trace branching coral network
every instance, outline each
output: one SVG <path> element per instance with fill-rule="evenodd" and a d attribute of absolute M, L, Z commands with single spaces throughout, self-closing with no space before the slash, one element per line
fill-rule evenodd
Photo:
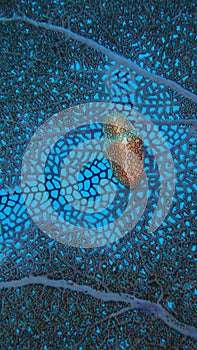
<path fill-rule="evenodd" d="M 90 286 L 78 284 L 73 281 L 68 281 L 60 279 L 54 280 L 50 279 L 45 276 L 31 276 L 18 280 L 14 280 L 7 282 L 0 282 L 0 289 L 22 288 L 22 287 L 33 284 L 47 286 L 52 288 L 56 288 L 75 291 L 79 293 L 83 293 L 104 302 L 109 302 L 124 303 L 126 308 L 114 313 L 109 316 L 109 318 L 114 318 L 119 314 L 124 313 L 124 310 L 128 310 L 139 309 L 146 310 L 162 321 L 168 326 L 183 335 L 192 337 L 193 339 L 197 339 L 197 328 L 190 326 L 185 323 L 181 322 L 170 314 L 161 304 L 161 298 L 155 303 L 142 299 L 140 299 L 131 294 L 107 292 L 102 292 L 90 287 Z M 119 55 L 111 50 L 99 44 L 93 40 L 89 39 L 61 26 L 58 26 L 50 23 L 42 22 L 32 19 L 24 15 L 20 16 L 14 13 L 13 16 L 8 18 L 4 17 L 0 18 L 1 23 L 8 22 L 23 21 L 33 26 L 45 29 L 50 31 L 57 32 L 67 37 L 82 43 L 98 51 L 112 59 L 124 65 L 151 80 L 170 88 L 177 92 L 177 94 L 181 95 L 196 103 L 197 101 L 197 96 L 193 93 L 188 91 L 173 81 L 149 72 L 124 57 Z M 179 120 L 179 122 L 190 123 L 197 123 L 192 120 Z"/>
<path fill-rule="evenodd" d="M 155 317 L 160 319 L 166 324 L 170 327 L 182 334 L 197 339 L 197 328 L 188 325 L 180 322 L 176 319 L 158 303 L 152 303 L 152 302 L 140 299 L 132 295 L 123 293 L 118 294 L 118 293 L 98 291 L 86 285 L 81 285 L 74 282 L 70 280 L 69 281 L 63 280 L 52 280 L 44 276 L 31 276 L 19 280 L 15 280 L 8 282 L 0 282 L 0 289 L 7 288 L 17 288 L 26 286 L 32 284 L 39 284 L 50 287 L 55 288 L 61 288 L 70 290 L 85 294 L 91 296 L 104 302 L 119 302 L 127 304 L 129 307 L 129 309 L 142 309 L 146 310 L 155 315 Z M 108 316 L 111 317 L 116 317 L 116 314 Z"/>
<path fill-rule="evenodd" d="M 125 64 L 128 67 L 134 70 L 138 73 L 149 79 L 158 83 L 163 84 L 170 88 L 174 90 L 179 94 L 197 103 L 197 95 L 188 91 L 173 81 L 159 76 L 155 74 L 151 73 L 140 67 L 136 64 L 125 58 L 115 53 L 109 49 L 97 43 L 93 40 L 82 36 L 72 31 L 61 26 L 54 25 L 50 23 L 42 22 L 32 19 L 24 15 L 23 16 L 19 16 L 15 13 L 11 18 L 1 17 L 0 20 L 2 22 L 23 21 L 36 27 L 44 28 L 44 29 L 52 31 L 61 33 L 65 36 L 80 42 L 87 45 L 87 46 L 92 48 L 115 60 L 121 64 Z"/>

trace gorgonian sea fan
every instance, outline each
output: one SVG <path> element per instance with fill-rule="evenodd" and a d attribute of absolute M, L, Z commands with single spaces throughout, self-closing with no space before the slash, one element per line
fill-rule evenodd
<path fill-rule="evenodd" d="M 1 5 L 2 89 L 2 167 L 1 214 L 2 253 L 0 286 L 2 295 L 1 347 L 21 349 L 34 348 L 49 349 L 53 348 L 100 349 L 172 349 L 177 348 L 196 349 L 196 261 L 195 227 L 196 221 L 196 109 L 194 54 L 195 44 L 194 3 L 182 0 L 178 3 L 165 1 L 131 2 L 126 1 L 102 2 L 55 1 L 51 4 L 44 1 L 26 2 L 18 0 Z M 110 162 L 112 158 L 113 144 L 118 147 L 130 136 L 136 140 L 138 133 L 143 141 L 144 169 L 140 182 L 134 187 L 126 187 L 114 176 Z M 113 106 L 124 120 L 123 113 L 132 127 L 131 135 L 120 135 L 120 139 L 108 139 L 109 162 L 103 155 L 105 120 L 109 116 L 107 104 Z M 32 152 L 32 163 L 27 162 L 32 174 L 38 174 L 34 187 L 33 179 L 22 187 L 21 170 L 30 146 L 35 148 Z M 52 224 L 50 214 L 51 209 L 60 220 L 66 219 L 68 226 L 60 235 L 59 227 Z M 46 163 L 41 169 L 35 161 L 42 159 L 42 155 L 47 155 Z M 36 217 L 43 215 L 43 225 L 48 221 L 48 227 L 39 227 Z M 108 224 L 113 236 L 107 236 L 101 228 Z M 39 206 L 40 200 L 49 204 L 49 213 Z M 105 112 L 105 118 L 101 121 L 97 112 L 101 106 Z M 54 127 L 61 137 L 54 139 Z M 90 234 L 98 227 L 98 236 Z M 80 241 L 82 237 L 87 239 L 83 246 Z M 66 135 L 62 122 L 66 124 Z M 42 130 L 44 137 L 39 140 Z M 116 219 L 119 226 L 114 225 Z"/>

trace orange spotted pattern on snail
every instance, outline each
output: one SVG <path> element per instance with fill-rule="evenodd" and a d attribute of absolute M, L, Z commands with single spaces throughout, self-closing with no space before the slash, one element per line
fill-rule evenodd
<path fill-rule="evenodd" d="M 140 182 L 143 174 L 144 166 L 144 162 L 143 141 L 135 129 L 127 118 L 119 112 L 120 113 L 116 112 L 109 115 L 106 119 L 103 124 L 103 129 L 105 138 L 104 143 L 104 155 L 109 161 L 113 172 L 115 176 L 124 186 L 131 187 L 137 186 Z"/>

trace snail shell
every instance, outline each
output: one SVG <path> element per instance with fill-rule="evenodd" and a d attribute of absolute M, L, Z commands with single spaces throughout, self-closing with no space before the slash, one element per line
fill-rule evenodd
<path fill-rule="evenodd" d="M 143 174 L 144 166 L 143 139 L 138 134 L 136 130 L 125 116 L 120 113 L 116 112 L 109 115 L 106 119 L 103 124 L 103 129 L 105 138 L 104 143 L 104 155 L 109 161 L 113 172 L 115 176 L 124 186 L 131 187 L 137 186 L 140 182 Z"/>

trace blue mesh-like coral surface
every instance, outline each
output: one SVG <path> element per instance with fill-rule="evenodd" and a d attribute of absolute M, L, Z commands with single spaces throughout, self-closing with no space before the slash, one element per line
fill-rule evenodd
<path fill-rule="evenodd" d="M 1 0 L 0 4 L 1 56 L 1 132 L 0 149 L 1 153 L 0 220 L 0 284 L 1 296 L 0 349 L 36 349 L 50 350 L 57 349 L 123 349 L 185 349 L 192 350 L 197 348 L 197 262 L 196 258 L 197 240 L 196 222 L 197 218 L 197 157 L 196 78 L 195 57 L 196 53 L 195 32 L 196 23 L 195 2 L 187 1 L 80 1 L 45 1 Z M 123 176 L 138 176 L 140 171 L 137 162 L 140 147 L 135 138 L 143 139 L 143 170 L 135 186 L 125 186 Z M 105 128 L 107 117 L 118 114 L 118 125 L 109 126 L 121 132 L 106 139 Z M 127 120 L 129 127 L 122 130 L 122 120 Z"/>

